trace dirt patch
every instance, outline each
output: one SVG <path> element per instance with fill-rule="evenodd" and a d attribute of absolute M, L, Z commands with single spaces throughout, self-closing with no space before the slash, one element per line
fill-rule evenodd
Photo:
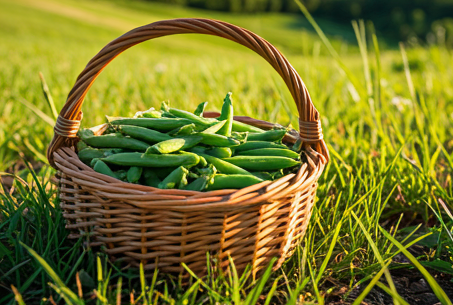
<path fill-rule="evenodd" d="M 395 269 L 390 271 L 398 294 L 411 305 L 440 305 L 440 302 L 422 275 L 418 270 L 403 268 L 401 269 Z M 375 286 L 367 296 L 362 303 L 364 305 L 388 305 L 393 304 L 393 298 L 381 289 Z M 334 295 L 327 297 L 326 304 L 333 305 L 345 305 L 352 304 L 366 286 L 369 283 L 365 283 L 357 289 L 353 290 L 349 295 L 347 299 L 343 300 L 340 295 Z M 453 276 L 441 273 L 437 273 L 429 270 L 431 274 L 442 288 L 450 299 L 453 299 Z"/>

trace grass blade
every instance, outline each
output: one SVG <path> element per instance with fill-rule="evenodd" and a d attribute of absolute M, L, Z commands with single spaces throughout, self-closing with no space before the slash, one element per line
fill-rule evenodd
<path fill-rule="evenodd" d="M 42 89 L 43 92 L 46 100 L 48 104 L 54 119 L 56 120 L 58 116 L 58 114 L 52 97 L 48 86 L 42 73 L 43 72 L 39 72 L 39 76 L 41 81 Z"/>
<path fill-rule="evenodd" d="M 375 256 L 383 268 L 384 268 L 385 264 L 383 259 L 373 239 L 366 229 L 363 224 L 357 216 L 352 210 L 351 213 L 359 225 L 362 231 L 369 243 L 372 249 Z M 394 294 L 397 294 L 396 289 L 391 276 L 390 273 L 387 268 L 384 271 L 385 276 L 390 288 Z M 395 305 L 399 304 L 398 300 L 394 299 L 394 301 Z"/>
<path fill-rule="evenodd" d="M 19 242 L 38 262 L 44 269 L 49 276 L 54 281 L 56 285 L 53 285 L 53 288 L 62 295 L 67 302 L 69 300 L 77 304 L 84 304 L 84 302 L 78 298 L 76 294 L 75 294 L 69 289 L 66 286 L 60 278 L 41 256 L 37 254 L 34 250 L 23 243 Z"/>
<path fill-rule="evenodd" d="M 411 262 L 422 274 L 432 289 L 434 293 L 438 298 L 442 304 L 447 305 L 452 305 L 451 301 L 448 297 L 443 289 L 439 285 L 436 281 L 422 265 L 418 261 L 406 248 L 395 239 L 386 230 L 379 226 L 379 229 L 385 237 L 389 239 Z"/>

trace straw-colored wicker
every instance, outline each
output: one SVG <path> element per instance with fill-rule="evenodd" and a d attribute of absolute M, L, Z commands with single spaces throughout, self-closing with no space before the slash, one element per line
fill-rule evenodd
<path fill-rule="evenodd" d="M 279 267 L 291 254 L 305 232 L 310 218 L 318 180 L 328 160 L 328 152 L 324 142 L 318 112 L 313 105 L 307 90 L 299 75 L 282 54 L 266 40 L 247 30 L 221 21 L 202 19 L 176 19 L 157 22 L 137 28 L 112 41 L 93 58 L 79 76 L 56 122 L 54 137 L 48 150 L 49 163 L 58 170 L 61 204 L 72 239 L 87 235 L 92 245 L 103 245 L 107 254 L 114 259 L 121 259 L 135 266 L 142 262 L 147 270 L 154 269 L 157 260 L 159 270 L 165 272 L 182 272 L 182 261 L 197 274 L 204 274 L 206 267 L 206 253 L 210 252 L 224 266 L 228 265 L 228 255 L 232 257 L 238 270 L 243 270 L 247 264 L 251 264 L 254 274 L 267 265 L 272 257 L 279 257 L 275 267 Z M 222 190 L 207 192 L 176 190 L 164 190 L 151 187 L 127 183 L 96 172 L 79 160 L 74 148 L 82 115 L 81 108 L 86 94 L 96 78 L 109 62 L 125 50 L 141 42 L 158 37 L 183 33 L 194 33 L 214 35 L 234 41 L 256 52 L 271 64 L 287 84 L 299 111 L 299 131 L 285 137 L 284 141 L 293 142 L 299 137 L 303 140 L 303 164 L 296 174 L 290 174 L 275 181 L 267 181 L 238 190 Z M 246 117 L 235 117 L 235 120 L 268 129 L 274 124 Z M 205 116 L 216 116 L 212 112 Z"/>

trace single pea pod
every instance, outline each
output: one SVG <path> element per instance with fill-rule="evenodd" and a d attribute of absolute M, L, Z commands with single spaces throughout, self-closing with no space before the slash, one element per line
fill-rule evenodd
<path fill-rule="evenodd" d="M 262 149 L 257 149 L 238 152 L 237 155 L 252 156 L 279 156 L 297 159 L 300 157 L 298 153 L 293 151 L 289 149 L 273 148 L 260 148 Z"/>
<path fill-rule="evenodd" d="M 144 111 L 140 111 L 135 114 L 133 118 L 143 118 L 141 117 L 150 118 L 158 118 L 162 117 L 162 113 L 161 112 L 156 110 L 153 107 L 148 110 Z"/>
<path fill-rule="evenodd" d="M 245 131 L 251 132 L 260 133 L 265 131 L 257 127 L 250 125 L 237 121 L 233 121 L 232 126 L 232 131 L 241 132 L 247 132 Z"/>
<path fill-rule="evenodd" d="M 195 124 L 189 124 L 175 129 L 169 132 L 168 131 L 168 135 L 174 136 L 189 135 L 195 132 Z"/>
<path fill-rule="evenodd" d="M 263 180 L 255 176 L 251 175 L 219 175 L 214 175 L 214 179 L 213 183 L 208 185 L 207 190 L 231 189 L 239 189 L 243 188 L 262 182 Z"/>
<path fill-rule="evenodd" d="M 101 159 L 98 158 L 93 158 L 90 163 L 90 167 L 94 168 L 95 164 Z"/>
<path fill-rule="evenodd" d="M 207 148 L 202 146 L 196 146 L 192 147 L 189 151 L 191 152 L 199 155 L 200 154 L 205 153 L 205 152 Z"/>
<path fill-rule="evenodd" d="M 106 163 L 100 160 L 98 160 L 94 165 L 93 169 L 97 172 L 114 178 L 118 179 L 117 175 L 112 171 Z"/>
<path fill-rule="evenodd" d="M 221 121 L 202 131 L 203 133 L 210 134 L 214 134 L 218 132 L 224 126 L 226 122 L 226 120 L 222 121 Z"/>
<path fill-rule="evenodd" d="M 240 143 L 239 141 L 232 138 L 217 134 L 198 133 L 197 135 L 200 135 L 202 138 L 201 143 L 208 145 L 222 147 L 230 147 L 239 145 Z"/>
<path fill-rule="evenodd" d="M 145 168 L 143 172 L 143 177 L 144 183 L 145 185 L 157 188 L 160 183 L 162 182 L 154 170 L 149 168 Z"/>
<path fill-rule="evenodd" d="M 169 108 L 168 112 L 169 112 L 179 118 L 185 119 L 189 120 L 197 126 L 204 127 L 208 127 L 216 123 L 216 121 L 198 116 L 190 112 L 178 109 L 173 108 Z"/>
<path fill-rule="evenodd" d="M 140 180 L 143 170 L 143 168 L 142 167 L 132 166 L 127 172 L 127 181 L 131 183 L 136 183 Z"/>
<path fill-rule="evenodd" d="M 234 146 L 235 153 L 237 153 L 243 151 L 258 149 L 267 148 L 275 148 L 286 149 L 288 148 L 284 144 L 280 144 L 271 142 L 263 141 L 249 141 L 247 142 L 239 145 L 235 147 Z"/>
<path fill-rule="evenodd" d="M 221 113 L 218 119 L 221 120 L 226 120 L 226 122 L 224 126 L 217 133 L 225 136 L 231 136 L 233 120 L 234 113 L 233 109 L 233 105 L 231 97 L 232 93 L 230 91 L 226 96 L 224 100 L 224 102 L 222 106 Z"/>
<path fill-rule="evenodd" d="M 152 167 L 160 167 L 185 166 L 192 166 L 198 164 L 199 160 L 195 154 L 151 154 L 147 155 L 136 152 L 132 152 L 130 153 L 121 153 L 112 155 L 101 159 L 102 161 L 113 164 L 125 166 Z"/>
<path fill-rule="evenodd" d="M 249 133 L 248 137 L 248 141 L 268 141 L 270 142 L 281 141 L 283 137 L 284 137 L 286 133 L 286 129 L 276 129 L 272 130 L 269 130 L 264 132 L 258 133 Z"/>
<path fill-rule="evenodd" d="M 225 161 L 245 169 L 253 171 L 262 171 L 275 170 L 292 167 L 300 164 L 301 162 L 290 158 L 277 156 L 234 156 L 236 157 L 226 158 L 222 160 Z"/>
<path fill-rule="evenodd" d="M 78 156 L 80 160 L 86 164 L 90 164 L 91 163 L 93 159 L 106 157 L 113 154 L 119 153 L 125 151 L 121 149 L 101 149 L 89 147 L 86 148 L 78 152 Z"/>
<path fill-rule="evenodd" d="M 300 153 L 302 149 L 303 142 L 299 136 L 294 144 L 291 149 L 296 152 Z"/>
<path fill-rule="evenodd" d="M 191 137 L 187 136 L 182 138 L 175 138 L 157 143 L 150 147 L 146 150 L 146 154 L 167 154 L 181 150 L 188 149 L 194 146 L 203 140 L 201 136 L 195 136 Z"/>
<path fill-rule="evenodd" d="M 197 107 L 194 112 L 195 115 L 198 116 L 202 117 L 205 109 L 208 103 L 209 102 L 202 102 L 204 103 L 200 103 Z"/>
<path fill-rule="evenodd" d="M 79 152 L 89 147 L 84 141 L 78 141 L 77 144 L 77 151 Z"/>
<path fill-rule="evenodd" d="M 85 128 L 84 129 L 80 129 L 77 133 L 77 135 L 80 139 L 84 141 L 87 138 L 93 137 L 95 136 L 94 133 L 91 129 Z"/>
<path fill-rule="evenodd" d="M 251 175 L 250 174 L 247 170 L 228 162 L 218 158 L 205 154 L 200 154 L 200 156 L 204 157 L 208 163 L 212 164 L 219 172 L 226 174 Z"/>
<path fill-rule="evenodd" d="M 100 148 L 121 148 L 133 150 L 138 151 L 145 151 L 150 146 L 146 143 L 139 140 L 133 138 L 127 137 L 119 133 L 115 133 L 111 134 L 98 136 L 87 137 L 83 139 L 87 144 L 93 147 Z"/>
<path fill-rule="evenodd" d="M 268 172 L 251 172 L 252 175 L 257 177 L 263 180 L 273 180 L 273 175 Z"/>
<path fill-rule="evenodd" d="M 123 118 L 121 119 L 114 120 L 110 122 L 113 125 L 130 125 L 148 128 L 161 131 L 169 131 L 182 126 L 193 123 L 191 121 L 183 118 L 135 118 L 137 119 L 129 118 Z"/>
<path fill-rule="evenodd" d="M 185 154 L 193 156 L 195 159 L 196 157 L 196 161 L 195 163 L 190 165 L 186 165 L 185 167 L 189 168 L 196 165 L 199 165 L 203 167 L 207 165 L 207 161 L 201 156 L 192 152 L 182 151 L 179 152 L 179 153 L 184 155 Z"/>
<path fill-rule="evenodd" d="M 100 158 L 104 157 L 104 150 L 89 147 L 79 151 L 78 154 L 79 159 L 86 164 L 89 164 L 92 160 L 96 158 Z"/>
<path fill-rule="evenodd" d="M 205 190 L 210 180 L 210 178 L 206 176 L 205 176 L 195 179 L 194 181 L 187 185 L 183 188 L 184 190 L 201 191 Z"/>
<path fill-rule="evenodd" d="M 222 159 L 223 158 L 227 158 L 232 156 L 232 152 L 231 148 L 227 147 L 214 147 L 214 148 L 206 150 L 205 153 L 214 157 Z"/>
<path fill-rule="evenodd" d="M 167 134 L 163 133 L 150 129 L 142 127 L 129 125 L 122 125 L 118 126 L 118 131 L 133 138 L 146 142 L 151 144 L 163 141 L 172 139 L 172 137 Z"/>
<path fill-rule="evenodd" d="M 164 189 L 171 189 L 175 188 L 180 185 L 182 181 L 184 181 L 185 177 L 188 173 L 188 170 L 182 166 L 180 166 L 168 175 L 158 186 L 159 188 Z"/>
<path fill-rule="evenodd" d="M 200 159 L 200 160 L 198 164 L 202 167 L 204 167 L 208 165 L 207 161 L 204 157 L 200 156 L 199 155 Z"/>

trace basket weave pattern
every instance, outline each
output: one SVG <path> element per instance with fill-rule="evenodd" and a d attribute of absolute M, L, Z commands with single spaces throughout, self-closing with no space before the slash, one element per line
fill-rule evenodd
<path fill-rule="evenodd" d="M 295 70 L 275 47 L 254 33 L 224 22 L 204 19 L 177 19 L 157 22 L 135 29 L 112 41 L 93 58 L 78 78 L 57 120 L 54 137 L 48 151 L 49 162 L 57 169 L 60 182 L 60 200 L 71 238 L 89 236 L 91 245 L 103 245 L 106 252 L 114 259 L 120 259 L 136 266 L 141 262 L 147 270 L 156 268 L 156 261 L 160 270 L 164 272 L 182 272 L 182 261 L 196 273 L 204 273 L 206 266 L 206 252 L 212 252 L 223 267 L 228 264 L 228 256 L 232 257 L 238 270 L 243 270 L 247 264 L 251 264 L 254 274 L 267 265 L 272 257 L 278 257 L 277 268 L 289 257 L 304 234 L 310 218 L 318 180 L 328 160 L 328 152 L 324 142 L 318 113 L 312 103 L 306 87 Z M 76 135 L 82 118 L 81 108 L 86 94 L 96 78 L 109 62 L 129 47 L 149 39 L 179 33 L 198 33 L 220 36 L 239 43 L 253 50 L 267 60 L 284 79 L 296 103 L 299 113 L 299 131 L 286 136 L 284 141 L 292 143 L 299 137 L 303 142 L 303 163 L 297 174 L 290 174 L 275 181 L 267 181 L 239 190 L 222 190 L 207 192 L 176 190 L 165 190 L 122 182 L 114 178 L 97 173 L 79 160 L 73 146 L 78 140 Z M 274 124 L 246 117 L 235 117 L 236 120 L 266 129 L 271 128 Z"/>

